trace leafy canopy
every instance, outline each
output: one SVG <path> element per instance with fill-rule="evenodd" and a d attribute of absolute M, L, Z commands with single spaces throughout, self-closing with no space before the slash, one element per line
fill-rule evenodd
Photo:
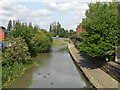
<path fill-rule="evenodd" d="M 84 29 L 85 27 L 86 32 L 84 33 L 82 33 L 83 41 L 80 45 L 80 50 L 88 53 L 90 56 L 95 57 L 107 57 L 105 58 L 113 59 L 114 55 L 114 46 L 117 46 L 118 44 L 118 13 L 117 5 L 119 4 L 112 2 L 106 3 L 108 2 L 101 3 L 103 2 L 97 2 L 95 3 L 91 3 L 89 4 L 89 8 L 86 12 L 86 18 L 82 25 L 83 25 Z"/>

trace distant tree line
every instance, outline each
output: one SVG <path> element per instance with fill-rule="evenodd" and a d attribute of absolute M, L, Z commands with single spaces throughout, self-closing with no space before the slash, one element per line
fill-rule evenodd
<path fill-rule="evenodd" d="M 73 35 L 74 34 L 75 34 L 77 33 L 73 30 L 72 29 L 68 31 L 66 28 L 66 30 L 63 28 L 62 28 L 60 23 L 58 21 L 57 24 L 54 20 L 54 22 L 50 24 L 50 26 L 49 30 L 50 34 L 54 37 L 59 36 L 59 37 L 63 37 L 67 38 Z"/>

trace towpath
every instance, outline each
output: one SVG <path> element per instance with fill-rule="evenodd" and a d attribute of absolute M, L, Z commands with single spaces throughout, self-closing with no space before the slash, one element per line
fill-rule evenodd
<path fill-rule="evenodd" d="M 78 65 L 89 80 L 96 88 L 115 88 L 120 90 L 120 85 L 119 87 L 120 84 L 117 82 L 119 81 L 117 81 L 110 76 L 99 68 L 98 68 L 92 63 L 87 59 L 83 57 L 82 56 L 79 52 L 74 46 L 73 43 L 69 43 L 71 44 L 68 44 L 68 48 L 69 48 L 71 54 L 75 61 Z"/>

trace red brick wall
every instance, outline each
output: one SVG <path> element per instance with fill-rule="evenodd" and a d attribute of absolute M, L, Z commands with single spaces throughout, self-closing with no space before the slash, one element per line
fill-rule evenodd
<path fill-rule="evenodd" d="M 4 31 L 3 33 L 1 29 L 0 32 L 0 40 L 5 40 L 5 36 Z"/>
<path fill-rule="evenodd" d="M 79 39 L 80 37 L 80 32 L 85 32 L 87 31 L 83 28 L 82 27 L 80 24 L 76 29 L 76 33 L 78 36 Z"/>

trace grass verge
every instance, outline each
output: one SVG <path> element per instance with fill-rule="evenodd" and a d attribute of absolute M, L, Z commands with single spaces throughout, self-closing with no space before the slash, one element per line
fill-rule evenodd
<path fill-rule="evenodd" d="M 65 42 L 62 40 L 54 40 L 53 43 L 53 47 L 56 47 L 67 46 L 66 42 Z"/>

